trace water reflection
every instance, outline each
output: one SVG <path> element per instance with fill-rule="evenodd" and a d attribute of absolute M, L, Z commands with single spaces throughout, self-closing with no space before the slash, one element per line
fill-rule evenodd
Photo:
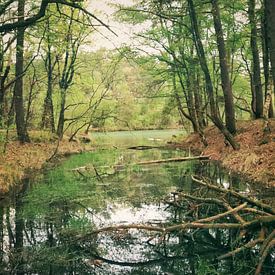
<path fill-rule="evenodd" d="M 133 230 L 121 230 L 117 232 L 90 234 L 95 228 L 115 224 L 145 223 L 152 225 L 170 225 L 188 220 L 194 214 L 201 217 L 207 214 L 219 212 L 218 208 L 206 206 L 198 209 L 190 200 L 180 204 L 169 203 L 173 197 L 172 193 L 182 189 L 187 193 L 205 195 L 206 191 L 201 190 L 191 179 L 191 175 L 208 177 L 218 184 L 229 188 L 233 187 L 247 193 L 247 183 L 232 175 L 227 174 L 218 166 L 212 163 L 196 161 L 145 166 L 131 165 L 141 160 L 183 156 L 183 152 L 157 149 L 143 151 L 121 150 L 115 149 L 109 150 L 103 149 L 96 152 L 74 156 L 60 167 L 48 173 L 39 184 L 31 184 L 30 188 L 27 181 L 23 191 L 8 202 L 1 202 L 0 213 L 0 270 L 1 274 L 251 274 L 256 265 L 258 248 L 247 253 L 241 253 L 233 259 L 217 260 L 217 256 L 225 253 L 240 240 L 238 230 L 213 229 L 191 230 L 163 235 L 159 233 Z M 274 257 L 270 255 L 266 261 L 265 274 L 273 273 Z M 74 171 L 78 167 L 86 167 L 81 174 Z M 253 232 L 245 238 L 253 239 Z"/>

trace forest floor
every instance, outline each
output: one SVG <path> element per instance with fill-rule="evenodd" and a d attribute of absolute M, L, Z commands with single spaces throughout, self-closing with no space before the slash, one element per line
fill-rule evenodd
<path fill-rule="evenodd" d="M 23 179 L 29 177 L 43 169 L 55 152 L 57 146 L 57 142 L 56 138 L 53 139 L 51 135 L 38 131 L 30 131 L 30 135 L 32 142 L 24 144 L 23 145 L 16 141 L 10 141 L 7 146 L 5 154 L 0 154 L 0 194 L 5 194 L 13 187 Z M 59 144 L 57 156 L 59 158 L 69 155 L 92 150 L 92 143 L 73 142 L 69 142 L 67 138 L 63 138 L 65 139 Z"/>
<path fill-rule="evenodd" d="M 240 145 L 240 150 L 234 151 L 225 141 L 221 133 L 213 126 L 208 127 L 205 131 L 205 135 L 208 142 L 208 147 L 204 147 L 198 134 L 192 134 L 186 138 L 178 142 L 176 146 L 181 148 L 190 150 L 194 152 L 201 153 L 205 155 L 209 155 L 211 159 L 220 161 L 223 167 L 224 167 L 230 171 L 239 173 L 254 181 L 260 182 L 268 186 L 273 187 L 275 186 L 275 119 L 269 121 L 270 132 L 263 129 L 265 129 L 263 120 L 247 121 L 241 121 L 237 123 L 238 133 L 237 131 L 236 140 Z"/>

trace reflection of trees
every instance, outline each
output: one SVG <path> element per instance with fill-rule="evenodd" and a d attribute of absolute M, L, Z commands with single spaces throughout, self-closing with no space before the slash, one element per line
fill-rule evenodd
<path fill-rule="evenodd" d="M 120 232 L 134 229 L 137 230 L 154 231 L 158 232 L 154 238 L 150 237 L 147 243 L 156 254 L 161 255 L 163 259 L 166 257 L 181 257 L 185 259 L 180 262 L 182 264 L 181 269 L 174 270 L 185 270 L 185 274 L 189 274 L 186 270 L 190 270 L 183 264 L 188 262 L 191 271 L 198 270 L 203 262 L 212 269 L 212 274 L 217 272 L 220 274 L 249 274 L 255 270 L 256 265 L 258 274 L 261 270 L 266 274 L 270 274 L 274 271 L 274 258 L 271 257 L 272 249 L 274 242 L 275 230 L 272 231 L 274 223 L 274 210 L 267 205 L 244 196 L 232 190 L 221 189 L 207 183 L 207 187 L 212 189 L 212 192 L 206 192 L 199 188 L 196 190 L 197 196 L 181 193 L 174 193 L 174 199 L 169 203 L 171 207 L 170 211 L 175 211 L 171 223 L 167 222 L 158 226 L 146 224 L 115 225 L 99 229 L 91 233 L 110 234 L 107 232 Z M 217 199 L 217 191 L 224 194 L 221 199 Z M 212 197 L 203 198 L 202 194 L 209 196 L 211 193 Z M 166 271 L 165 267 L 161 266 L 161 270 Z M 170 271 L 174 272 L 173 267 L 169 267 Z M 245 201 L 245 203 L 239 205 L 240 201 Z"/>
<path fill-rule="evenodd" d="M 0 269 L 3 263 L 3 259 L 4 253 L 3 248 L 4 250 L 4 209 L 0 204 Z"/>

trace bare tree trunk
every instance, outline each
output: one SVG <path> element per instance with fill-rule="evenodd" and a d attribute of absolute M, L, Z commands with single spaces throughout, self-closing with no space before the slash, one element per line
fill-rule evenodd
<path fill-rule="evenodd" d="M 24 117 L 23 94 L 23 82 L 24 60 L 24 32 L 26 31 L 21 27 L 17 29 L 17 34 L 16 55 L 15 76 L 16 78 L 14 90 L 14 103 L 16 119 L 16 125 L 17 133 L 19 141 L 23 143 L 26 142 L 30 142 L 30 141 L 25 125 Z M 25 0 L 18 0 L 18 21 L 23 21 L 24 19 Z"/>
<path fill-rule="evenodd" d="M 201 67 L 205 77 L 206 89 L 208 96 L 210 105 L 211 117 L 212 121 L 221 132 L 234 149 L 235 150 L 239 149 L 239 145 L 234 139 L 232 135 L 224 125 L 221 119 L 218 111 L 216 107 L 216 102 L 215 102 L 213 85 L 209 70 L 207 63 L 205 54 L 201 38 L 199 31 L 196 12 L 194 6 L 193 0 L 188 0 L 188 4 L 190 19 L 191 19 L 193 39 L 195 43 L 198 56 Z"/>
<path fill-rule="evenodd" d="M 224 96 L 225 110 L 225 119 L 227 128 L 231 134 L 235 134 L 236 132 L 235 115 L 235 111 L 233 97 L 232 87 L 229 75 L 229 68 L 227 62 L 227 55 L 226 50 L 223 33 L 222 25 L 220 15 L 220 11 L 218 3 L 218 0 L 212 0 L 212 13 L 214 21 L 214 25 L 216 34 L 217 43 L 219 54 L 220 67 L 221 75 L 222 88 Z"/>
<path fill-rule="evenodd" d="M 254 98 L 255 104 L 255 110 L 253 110 L 256 119 L 259 118 L 263 117 L 263 94 L 261 80 L 261 75 L 260 62 L 258 45 L 257 40 L 257 25 L 255 15 L 255 0 L 248 0 L 248 3 L 249 7 L 248 12 L 251 30 L 251 35 L 250 40 L 252 53 L 253 71 L 253 85 L 255 89 L 255 93 L 254 95 L 252 91 L 252 97 Z"/>

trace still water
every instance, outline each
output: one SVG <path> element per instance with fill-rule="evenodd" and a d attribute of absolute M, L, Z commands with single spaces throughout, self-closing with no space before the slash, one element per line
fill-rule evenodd
<path fill-rule="evenodd" d="M 185 232 L 179 232 L 163 236 L 154 232 L 131 229 L 112 232 L 101 232 L 94 234 L 94 230 L 111 225 L 144 224 L 152 226 L 170 226 L 186 220 L 187 214 L 196 205 L 188 201 L 188 209 L 183 205 L 176 206 L 169 203 L 177 191 L 193 194 L 201 192 L 198 187 L 191 179 L 192 175 L 210 178 L 212 182 L 224 187 L 234 188 L 244 193 L 252 193 L 257 197 L 257 192 L 250 183 L 224 171 L 217 164 L 206 161 L 193 161 L 152 165 L 136 165 L 141 161 L 163 159 L 188 156 L 188 152 L 164 148 L 166 141 L 181 132 L 171 131 L 148 131 L 99 133 L 93 134 L 93 141 L 97 147 L 96 151 L 72 156 L 56 168 L 47 172 L 34 181 L 25 180 L 23 191 L 0 203 L 0 274 L 253 274 L 257 260 L 256 255 L 257 247 L 248 253 L 242 253 L 236 257 L 225 260 L 217 260 L 217 256 L 226 253 L 236 240 L 237 232 L 226 230 L 196 230 Z M 274 274 L 274 255 L 270 254 L 263 274 Z M 147 150 L 137 150 L 127 149 L 132 146 L 153 146 Z M 212 211 L 209 207 L 204 211 Z"/>

